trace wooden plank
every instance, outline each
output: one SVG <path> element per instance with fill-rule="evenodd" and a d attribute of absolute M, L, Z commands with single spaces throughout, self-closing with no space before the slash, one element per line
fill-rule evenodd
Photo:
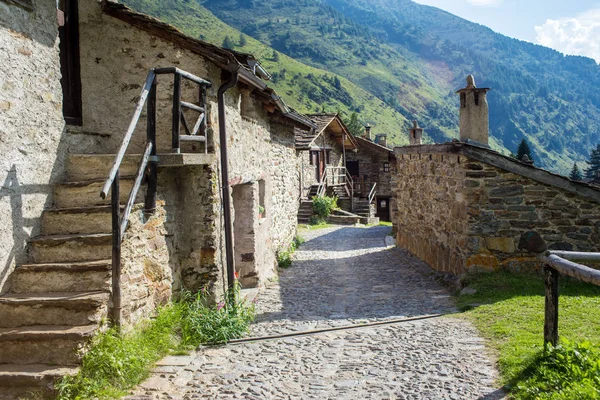
<path fill-rule="evenodd" d="M 588 252 L 559 251 L 548 251 L 546 255 L 555 255 L 562 258 L 572 261 L 587 262 L 600 262 L 600 253 Z"/>
<path fill-rule="evenodd" d="M 159 167 L 163 168 L 180 167 L 200 165 L 210 165 L 214 163 L 216 158 L 215 154 L 193 153 L 171 153 L 169 154 L 159 154 Z"/>
<path fill-rule="evenodd" d="M 205 115 L 203 114 L 201 114 L 196 122 L 191 134 L 193 136 L 197 135 L 201 127 L 203 127 L 204 124 L 203 123 L 205 119 Z"/>
<path fill-rule="evenodd" d="M 205 109 L 202 107 L 195 104 L 183 101 L 181 101 L 181 106 L 198 112 L 202 114 L 203 113 L 205 112 Z"/>
<path fill-rule="evenodd" d="M 176 153 L 180 153 L 180 129 L 181 121 L 180 117 L 181 113 L 181 75 L 175 72 L 174 77 L 173 104 L 172 109 L 172 151 Z"/>
<path fill-rule="evenodd" d="M 175 67 L 166 67 L 164 68 L 156 68 L 155 71 L 156 74 L 174 74 L 179 75 L 184 78 L 194 82 L 200 85 L 204 85 L 204 86 L 208 87 L 212 86 L 211 82 L 198 77 L 188 72 Z"/>
<path fill-rule="evenodd" d="M 203 136 L 193 135 L 180 135 L 180 141 L 185 142 L 205 142 L 206 140 L 207 139 Z"/>
<path fill-rule="evenodd" d="M 120 329 L 121 323 L 121 286 L 120 282 L 121 272 L 121 242 L 122 237 L 121 233 L 120 204 L 119 200 L 120 194 L 120 176 L 117 168 L 111 188 L 112 222 L 112 276 L 111 280 L 112 288 L 112 321 L 114 326 Z"/>
<path fill-rule="evenodd" d="M 547 266 L 544 268 L 545 280 L 545 312 L 544 335 L 544 342 L 549 343 L 555 346 L 558 341 L 558 304 L 559 294 L 558 289 L 559 273 L 552 267 Z"/>
<path fill-rule="evenodd" d="M 587 283 L 589 283 L 600 286 L 600 271 L 562 258 L 556 255 L 550 255 L 542 258 L 543 263 L 549 265 L 560 273 L 577 279 Z"/>
<path fill-rule="evenodd" d="M 155 77 L 154 69 L 148 73 L 147 79 L 139 99 L 132 119 L 125 134 L 120 148 L 116 156 L 112 167 L 108 177 L 100 193 L 101 198 L 105 198 L 114 180 L 122 161 L 134 131 L 136 127 L 143 109 L 144 105 L 152 87 Z"/>

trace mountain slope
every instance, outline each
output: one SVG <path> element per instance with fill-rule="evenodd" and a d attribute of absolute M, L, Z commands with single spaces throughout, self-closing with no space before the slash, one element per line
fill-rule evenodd
<path fill-rule="evenodd" d="M 514 150 L 524 136 L 530 141 L 539 165 L 566 174 L 574 161 L 582 161 L 600 139 L 600 94 L 595 90 L 600 82 L 600 68 L 593 60 L 582 57 L 564 57 L 556 51 L 502 36 L 485 27 L 467 21 L 435 8 L 420 5 L 407 0 L 274 0 L 265 3 L 253 0 L 206 0 L 201 3 L 222 20 L 266 44 L 307 64 L 340 74 L 380 98 L 409 119 L 417 118 L 437 142 L 457 134 L 457 100 L 452 91 L 464 86 L 464 78 L 469 73 L 474 73 L 480 86 L 491 86 L 494 90 L 489 94 L 492 147 L 502 151 Z"/>
<path fill-rule="evenodd" d="M 254 54 L 266 69 L 273 74 L 273 78 L 268 84 L 276 90 L 288 104 L 303 113 L 326 111 L 331 112 L 340 111 L 345 120 L 349 120 L 352 113 L 356 112 L 377 127 L 373 129 L 374 133 L 388 133 L 392 142 L 406 144 L 408 140 L 405 133 L 409 123 L 403 115 L 372 94 L 344 78 L 333 73 L 305 65 L 283 54 L 277 53 L 271 48 L 249 37 L 245 37 L 243 46 L 239 45 L 242 33 L 224 23 L 194 1 L 168 0 L 121 0 L 122 3 L 136 10 L 156 17 L 177 27 L 190 36 L 221 46 L 227 36 L 233 42 L 235 50 Z"/>

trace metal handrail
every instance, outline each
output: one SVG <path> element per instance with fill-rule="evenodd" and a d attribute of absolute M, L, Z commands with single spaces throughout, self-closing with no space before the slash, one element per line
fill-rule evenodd
<path fill-rule="evenodd" d="M 354 183 L 352 178 L 346 168 L 346 190 L 350 197 L 351 207 L 351 212 L 355 211 L 354 210 Z"/>
<path fill-rule="evenodd" d="M 545 311 L 544 334 L 544 343 L 551 343 L 554 347 L 558 341 L 558 301 L 559 297 L 558 286 L 558 282 L 560 274 L 566 275 L 584 282 L 600 286 L 600 271 L 575 262 L 573 261 L 600 262 L 600 253 L 593 253 L 562 251 L 548 251 L 542 259 L 542 263 L 544 267 L 545 281 Z"/>
<path fill-rule="evenodd" d="M 369 203 L 370 204 L 372 203 L 374 196 L 375 198 L 376 193 L 376 189 L 377 183 L 374 183 L 372 188 L 370 192 L 368 197 Z"/>
<path fill-rule="evenodd" d="M 321 176 L 321 181 L 319 184 L 316 195 L 318 197 L 323 196 L 326 190 L 327 184 L 327 175 L 328 171 L 327 168 L 326 168 L 322 177 Z"/>
<path fill-rule="evenodd" d="M 112 316 L 113 324 L 120 328 L 122 303 L 121 290 L 121 251 L 122 239 L 128 224 L 130 214 L 147 169 L 148 174 L 144 213 L 148 215 L 154 213 L 156 206 L 157 178 L 157 168 L 158 162 L 156 140 L 156 108 L 157 74 L 174 74 L 172 150 L 179 153 L 180 133 L 180 125 L 182 121 L 187 133 L 197 137 L 195 141 L 203 141 L 207 152 L 206 130 L 203 136 L 196 136 L 199 130 L 205 128 L 206 122 L 205 112 L 206 89 L 210 86 L 209 82 L 187 72 L 174 67 L 166 68 L 150 69 L 131 121 L 127 129 L 108 176 L 100 192 L 100 197 L 104 200 L 110 190 L 111 193 L 112 231 Z M 120 213 L 120 175 L 119 170 L 133 134 L 139 121 L 144 105 L 147 105 L 147 116 L 146 143 L 127 202 L 122 215 Z M 194 104 L 181 101 L 181 81 L 182 77 L 200 85 L 200 107 Z M 192 133 L 190 131 L 181 108 L 183 106 L 201 113 Z"/>

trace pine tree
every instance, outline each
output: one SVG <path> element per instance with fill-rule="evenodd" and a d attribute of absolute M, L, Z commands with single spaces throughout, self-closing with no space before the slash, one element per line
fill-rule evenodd
<path fill-rule="evenodd" d="M 356 112 L 353 112 L 351 115 L 350 120 L 346 125 L 351 134 L 355 136 L 361 136 L 363 133 L 364 129 L 363 125 L 359 122 L 358 116 Z"/>
<path fill-rule="evenodd" d="M 577 165 L 577 163 L 575 163 L 574 162 L 573 167 L 569 176 L 570 179 L 574 181 L 581 181 L 583 178 L 582 174 Z"/>
<path fill-rule="evenodd" d="M 273 52 L 272 59 L 273 61 L 278 62 L 279 60 L 279 54 L 278 52 L 274 50 Z"/>
<path fill-rule="evenodd" d="M 533 161 L 533 157 L 532 156 L 530 147 L 525 138 L 523 138 L 518 147 L 517 154 L 516 158 L 519 160 L 522 160 L 523 156 L 527 155 L 531 161 Z"/>
<path fill-rule="evenodd" d="M 227 35 L 223 41 L 222 46 L 222 47 L 228 49 L 232 49 L 236 46 L 235 45 L 232 39 L 228 36 Z"/>
<path fill-rule="evenodd" d="M 244 47 L 247 43 L 247 39 L 245 35 L 242 33 L 240 33 L 239 41 L 239 45 L 240 47 Z"/>
<path fill-rule="evenodd" d="M 600 172 L 600 144 L 598 144 L 596 149 L 592 149 L 590 153 L 590 157 L 589 161 L 586 161 L 589 166 L 585 171 L 585 178 L 592 179 L 597 178 L 598 172 Z"/>

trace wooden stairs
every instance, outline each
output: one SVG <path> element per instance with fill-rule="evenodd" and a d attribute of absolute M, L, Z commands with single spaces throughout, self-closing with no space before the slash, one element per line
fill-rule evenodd
<path fill-rule="evenodd" d="M 10 278 L 10 291 L 0 298 L 0 399 L 33 398 L 45 398 L 53 395 L 54 380 L 69 374 L 75 374 L 87 341 L 105 324 L 108 313 L 111 284 L 111 262 L 112 244 L 110 198 L 102 200 L 98 194 L 111 166 L 114 155 L 69 155 L 65 182 L 54 187 L 53 208 L 43 211 L 41 235 L 30 239 L 28 245 L 29 264 L 17 266 Z M 121 167 L 122 204 L 126 202 L 140 156 L 127 156 Z"/>

